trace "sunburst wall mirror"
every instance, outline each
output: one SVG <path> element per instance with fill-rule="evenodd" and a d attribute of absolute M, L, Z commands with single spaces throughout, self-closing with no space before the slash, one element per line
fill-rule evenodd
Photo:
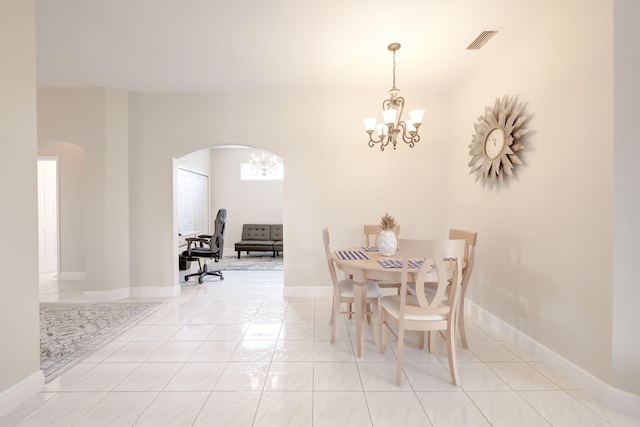
<path fill-rule="evenodd" d="M 469 147 L 470 162 L 467 164 L 470 168 L 470 174 L 475 174 L 475 181 L 481 180 L 483 187 L 487 183 L 492 186 L 503 182 L 504 176 L 513 176 L 515 165 L 521 165 L 522 162 L 516 153 L 524 148 L 521 142 L 522 138 L 529 130 L 521 128 L 529 117 L 524 111 L 524 103 L 518 103 L 517 98 L 506 95 L 502 99 L 497 98 L 493 106 L 486 106 L 484 116 L 478 117 L 478 121 L 474 125 L 475 132 Z"/>

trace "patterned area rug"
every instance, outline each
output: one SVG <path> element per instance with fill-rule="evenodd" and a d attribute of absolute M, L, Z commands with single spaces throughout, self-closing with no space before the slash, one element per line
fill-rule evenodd
<path fill-rule="evenodd" d="M 219 268 L 223 270 L 244 270 L 267 271 L 279 271 L 283 270 L 283 257 L 281 256 L 275 258 L 271 256 L 257 256 L 247 255 L 243 253 L 240 259 L 237 259 L 237 255 L 223 257 L 218 263 L 209 263 L 209 269 Z"/>
<path fill-rule="evenodd" d="M 160 305 L 159 303 L 86 303 L 82 304 L 58 303 L 40 303 L 40 350 L 41 368 L 44 372 L 45 382 L 49 382 L 60 374 L 86 353 L 94 350 L 116 336 L 129 326 L 144 317 Z"/>

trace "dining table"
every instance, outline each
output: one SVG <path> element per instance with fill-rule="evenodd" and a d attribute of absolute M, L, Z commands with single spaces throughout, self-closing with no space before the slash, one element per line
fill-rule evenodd
<path fill-rule="evenodd" d="M 339 270 L 354 281 L 353 293 L 354 297 L 354 309 L 357 341 L 356 352 L 357 357 L 363 357 L 364 351 L 364 333 L 363 328 L 366 323 L 366 289 L 365 280 L 381 281 L 391 283 L 400 283 L 402 278 L 402 259 L 399 253 L 394 256 L 385 256 L 379 253 L 376 247 L 356 247 L 342 250 L 337 250 L 332 253 L 333 259 Z M 408 260 L 407 281 L 413 281 L 421 266 L 422 260 Z M 380 325 L 373 322 L 374 340 L 378 343 Z M 455 269 L 455 262 L 448 259 L 446 264 L 448 269 Z M 435 266 L 430 266 L 435 272 Z"/>
<path fill-rule="evenodd" d="M 356 349 L 356 357 L 362 357 L 364 353 L 364 335 L 363 328 L 366 321 L 366 289 L 365 280 L 371 280 L 400 283 L 402 272 L 402 259 L 398 256 L 389 257 L 381 255 L 375 247 L 358 247 L 342 250 L 337 250 L 332 253 L 336 265 L 346 276 L 351 278 L 355 281 L 353 289 L 357 344 Z M 379 335 L 379 324 L 373 323 L 374 337 L 377 343 Z M 410 277 L 419 271 L 419 265 L 407 270 Z"/>

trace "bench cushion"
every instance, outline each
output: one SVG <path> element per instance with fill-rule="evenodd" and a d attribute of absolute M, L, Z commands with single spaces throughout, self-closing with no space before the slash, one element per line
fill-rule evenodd
<path fill-rule="evenodd" d="M 236 251 L 240 250 L 244 251 L 251 250 L 272 250 L 273 248 L 274 241 L 268 240 L 244 240 L 235 243 L 235 249 Z"/>
<path fill-rule="evenodd" d="M 270 225 L 266 224 L 244 224 L 243 227 L 241 241 L 258 241 L 260 240 L 265 241 L 271 241 L 270 234 Z"/>
<path fill-rule="evenodd" d="M 273 224 L 275 225 L 270 225 L 270 240 L 277 241 L 282 241 L 283 239 L 283 228 L 282 224 Z"/>

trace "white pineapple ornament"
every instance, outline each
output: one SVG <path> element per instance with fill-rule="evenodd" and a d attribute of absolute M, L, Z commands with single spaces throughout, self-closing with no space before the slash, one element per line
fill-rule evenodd
<path fill-rule="evenodd" d="M 378 236 L 378 250 L 381 255 L 386 256 L 395 256 L 397 251 L 397 237 L 394 231 L 396 224 L 395 219 L 387 213 L 382 218 L 380 223 L 381 231 Z"/>

